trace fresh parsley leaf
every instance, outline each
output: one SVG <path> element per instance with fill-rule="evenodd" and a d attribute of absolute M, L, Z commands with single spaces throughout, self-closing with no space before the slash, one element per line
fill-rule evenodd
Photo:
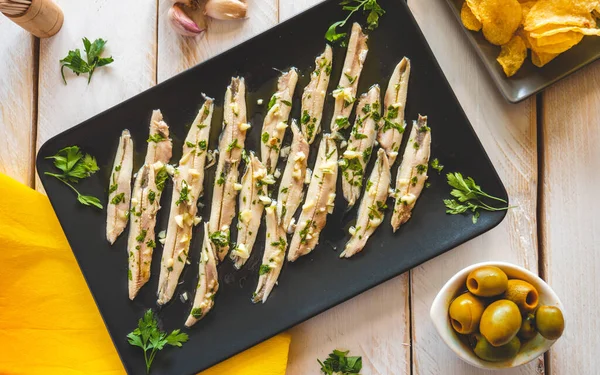
<path fill-rule="evenodd" d="M 268 104 L 268 110 L 269 110 L 275 105 L 277 100 L 277 97 L 274 93 L 271 98 Z"/>
<path fill-rule="evenodd" d="M 138 322 L 138 327 L 131 332 L 127 336 L 129 344 L 143 349 L 147 372 L 149 373 L 152 363 L 158 351 L 162 350 L 167 345 L 181 347 L 183 343 L 188 342 L 188 335 L 185 333 L 181 333 L 179 329 L 175 330 L 168 334 L 158 328 L 158 323 L 151 309 L 150 308 Z"/>
<path fill-rule="evenodd" d="M 512 206 L 505 206 L 508 202 L 504 199 L 492 196 L 486 193 L 475 183 L 474 179 L 470 177 L 464 178 L 461 173 L 456 172 L 447 174 L 447 182 L 453 188 L 449 194 L 456 199 L 447 199 L 443 200 L 446 207 L 446 214 L 463 214 L 470 210 L 473 214 L 473 223 L 476 223 L 480 215 L 480 210 L 493 211 L 501 211 L 513 208 Z M 490 200 L 497 201 L 503 203 L 502 207 L 495 207 L 491 205 Z"/>
<path fill-rule="evenodd" d="M 84 37 L 82 40 L 86 54 L 86 60 L 83 60 L 80 50 L 78 49 L 68 51 L 67 56 L 59 61 L 61 64 L 61 73 L 64 83 L 67 84 L 64 74 L 64 68 L 70 69 L 78 76 L 81 74 L 89 73 L 88 78 L 88 84 L 89 84 L 96 68 L 110 64 L 114 61 L 112 57 L 102 57 L 100 56 L 107 42 L 100 38 L 92 42 L 88 39 Z"/>
<path fill-rule="evenodd" d="M 45 172 L 45 174 L 56 178 L 71 188 L 77 194 L 77 198 L 80 203 L 87 206 L 94 206 L 101 209 L 104 208 L 97 197 L 82 195 L 72 184 L 78 183 L 82 179 L 87 178 L 99 170 L 95 157 L 88 154 L 83 154 L 78 146 L 70 146 L 62 149 L 55 155 L 47 157 L 46 159 L 52 159 L 55 167 L 63 173 L 59 173 Z"/>
<path fill-rule="evenodd" d="M 356 12 L 362 9 L 363 14 L 367 14 L 367 27 L 369 30 L 373 30 L 378 27 L 380 17 L 386 13 L 377 2 L 377 0 L 344 0 L 339 4 L 342 5 L 342 9 L 349 12 L 347 16 L 344 20 L 333 23 L 328 29 L 325 35 L 325 39 L 333 43 L 340 42 L 344 45 L 347 33 L 337 31 L 338 27 L 343 27 L 352 15 Z"/>
<path fill-rule="evenodd" d="M 321 372 L 327 375 L 359 375 L 362 368 L 362 357 L 358 356 L 348 356 L 349 351 L 332 350 L 334 351 L 328 355 L 330 356 L 324 361 L 317 360 L 321 367 Z"/>

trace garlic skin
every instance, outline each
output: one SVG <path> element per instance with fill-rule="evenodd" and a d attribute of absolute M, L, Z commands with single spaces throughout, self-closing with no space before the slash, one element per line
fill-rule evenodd
<path fill-rule="evenodd" d="M 205 5 L 204 11 L 205 15 L 215 19 L 222 20 L 232 20 L 237 19 L 246 18 L 247 5 L 245 0 L 209 0 Z"/>
<path fill-rule="evenodd" d="M 170 8 L 168 12 L 168 16 L 169 20 L 175 31 L 179 34 L 183 36 L 193 37 L 202 35 L 205 31 L 205 29 L 198 26 L 188 15 L 184 10 L 182 4 L 176 3 Z"/>

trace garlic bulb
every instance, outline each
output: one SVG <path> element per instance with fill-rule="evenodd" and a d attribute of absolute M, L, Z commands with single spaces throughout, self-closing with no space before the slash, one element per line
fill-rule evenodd
<path fill-rule="evenodd" d="M 204 13 L 208 16 L 216 19 L 223 20 L 228 20 L 244 18 L 246 17 L 247 5 L 245 0 L 209 0 L 205 5 Z"/>
<path fill-rule="evenodd" d="M 170 8 L 168 13 L 168 17 L 173 27 L 176 32 L 183 36 L 188 36 L 192 37 L 202 35 L 206 29 L 204 25 L 199 26 L 185 11 L 185 6 L 179 3 L 176 3 Z"/>

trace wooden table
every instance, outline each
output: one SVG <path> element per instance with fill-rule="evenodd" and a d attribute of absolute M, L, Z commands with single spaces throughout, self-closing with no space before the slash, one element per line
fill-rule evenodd
<path fill-rule="evenodd" d="M 346 348 L 363 357 L 364 374 L 477 374 L 485 373 L 462 362 L 439 339 L 428 316 L 429 307 L 436 293 L 446 280 L 463 267 L 483 260 L 504 260 L 524 266 L 547 279 L 566 305 L 567 328 L 563 337 L 546 356 L 518 369 L 496 372 L 515 374 L 596 374 L 598 370 L 600 347 L 599 331 L 600 269 L 600 201 L 597 197 L 600 183 L 600 63 L 593 64 L 537 96 L 516 105 L 507 103 L 498 92 L 443 0 L 409 0 L 409 4 L 449 81 L 506 186 L 513 204 L 518 205 L 496 229 L 371 290 L 292 329 L 293 338 L 289 362 L 289 375 L 317 374 L 316 358 L 323 358 L 334 348 Z M 174 34 L 168 23 L 167 14 L 171 2 L 166 0 L 57 0 L 65 14 L 65 24 L 58 36 L 40 41 L 30 36 L 1 16 L 0 23 L 0 171 L 30 186 L 41 189 L 35 176 L 34 157 L 39 146 L 52 136 L 296 14 L 320 0 L 249 0 L 249 20 L 229 22 L 213 21 L 206 36 L 202 40 L 183 39 Z M 97 70 L 90 86 L 85 79 L 70 79 L 66 87 L 61 80 L 58 61 L 84 37 L 108 39 L 107 52 L 117 58 L 110 68 Z"/>

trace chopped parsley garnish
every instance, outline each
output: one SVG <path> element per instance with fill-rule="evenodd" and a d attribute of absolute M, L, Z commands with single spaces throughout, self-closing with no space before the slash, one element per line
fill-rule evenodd
<path fill-rule="evenodd" d="M 271 98 L 268 104 L 268 105 L 267 109 L 269 110 L 275 105 L 277 100 L 277 96 L 274 94 Z"/>
<path fill-rule="evenodd" d="M 261 138 L 262 142 L 266 144 L 267 144 L 270 138 L 269 134 L 268 132 L 264 132 L 263 134 L 262 132 Z"/>
<path fill-rule="evenodd" d="M 445 166 L 440 164 L 438 159 L 436 157 L 430 164 L 432 168 L 438 171 L 438 174 L 441 174 L 441 170 L 442 171 L 444 167 Z"/>
<path fill-rule="evenodd" d="M 241 147 L 238 143 L 238 139 L 236 138 L 228 145 L 226 150 L 227 152 L 231 152 L 234 149 L 241 148 Z"/>
<path fill-rule="evenodd" d="M 160 133 L 155 133 L 157 134 L 150 135 L 146 142 L 150 143 L 151 142 L 158 143 L 167 139 Z"/>
<path fill-rule="evenodd" d="M 121 193 L 116 195 L 112 198 L 110 203 L 115 205 L 121 203 L 123 200 L 124 202 L 124 193 Z"/>
<path fill-rule="evenodd" d="M 303 124 L 307 124 L 311 119 L 309 112 L 306 110 L 304 110 L 301 119 L 301 123 Z"/>
<path fill-rule="evenodd" d="M 202 309 L 200 308 L 194 308 L 191 310 L 191 314 L 195 319 L 199 319 L 202 318 L 203 314 Z"/>
<path fill-rule="evenodd" d="M 158 190 L 162 192 L 164 189 L 167 180 L 169 176 L 166 166 L 162 165 L 164 166 L 160 168 L 156 174 L 155 179 L 155 183 L 157 187 Z"/>
<path fill-rule="evenodd" d="M 281 100 L 282 103 L 290 107 L 292 106 L 292 103 L 289 101 L 285 100 Z"/>
<path fill-rule="evenodd" d="M 136 241 L 139 242 L 143 242 L 146 236 L 147 232 L 147 230 L 145 229 L 143 230 L 141 230 L 140 234 L 136 237 Z"/>
<path fill-rule="evenodd" d="M 210 233 L 209 237 L 212 242 L 219 247 L 224 247 L 228 246 L 229 240 L 229 231 L 216 231 L 212 233 Z"/>
<path fill-rule="evenodd" d="M 335 122 L 341 129 L 345 129 L 350 126 L 350 123 L 347 117 L 343 117 L 341 116 L 337 118 L 336 118 Z"/>
<path fill-rule="evenodd" d="M 118 186 L 118 184 L 112 184 L 109 188 L 109 194 L 117 190 Z"/>
<path fill-rule="evenodd" d="M 148 199 L 151 205 L 152 204 L 153 204 L 155 200 L 156 196 L 156 193 L 152 190 L 151 189 L 148 193 Z"/>
<path fill-rule="evenodd" d="M 419 174 L 423 174 L 426 173 L 428 168 L 426 164 L 420 164 L 416 166 L 416 169 Z"/>
<path fill-rule="evenodd" d="M 352 76 L 346 73 L 344 73 L 344 75 L 348 80 L 350 84 L 353 84 L 355 81 L 357 77 L 356 76 Z"/>
<path fill-rule="evenodd" d="M 259 275 L 263 275 L 268 273 L 271 269 L 271 267 L 267 264 L 262 264 L 259 269 Z"/>
<path fill-rule="evenodd" d="M 182 203 L 188 203 L 189 201 L 189 187 L 186 181 L 182 179 L 182 186 L 180 191 L 180 195 L 177 201 L 176 200 L 176 205 L 178 205 Z"/>

